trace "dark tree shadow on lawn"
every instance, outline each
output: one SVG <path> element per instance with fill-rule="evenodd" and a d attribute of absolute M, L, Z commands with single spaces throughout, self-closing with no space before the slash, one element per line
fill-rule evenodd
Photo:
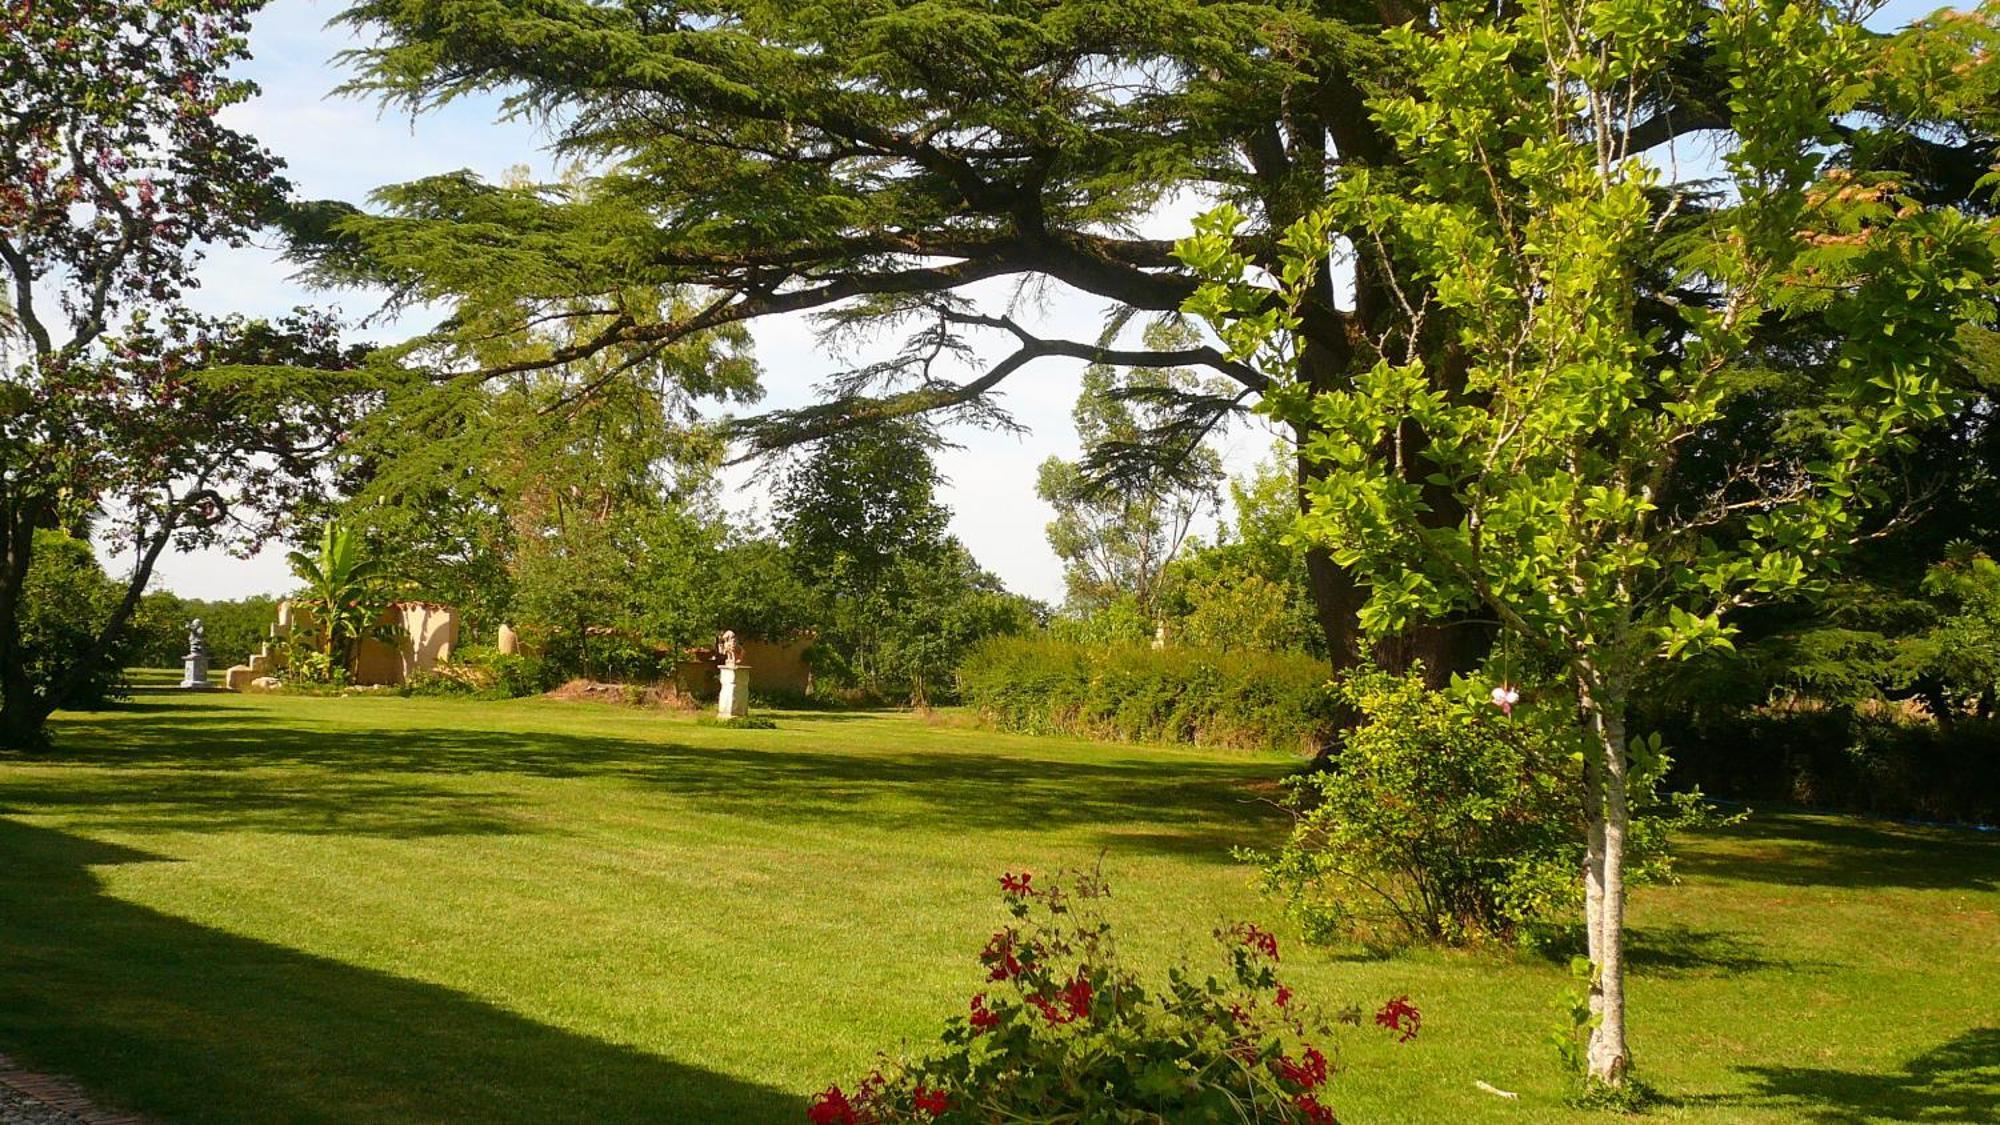
<path fill-rule="evenodd" d="M 657 738 L 524 730 L 320 727 L 288 715 L 221 709 L 100 721 L 81 715 L 65 720 L 56 751 L 41 761 L 132 770 L 131 783 L 106 782 L 102 773 L 66 786 L 42 773 L 0 790 L 16 805 L 102 807 L 104 825 L 130 826 L 135 805 L 143 821 L 165 828 L 244 816 L 269 829 L 402 833 L 512 830 L 497 793 L 467 793 L 465 778 L 511 773 L 543 779 L 614 778 L 696 801 L 705 810 L 795 824 L 862 814 L 872 827 L 959 830 L 1102 827 L 1105 845 L 1229 863 L 1231 848 L 1286 820 L 1250 787 L 1269 775 L 1239 760 L 1191 761 L 1185 757 L 1085 762 L 1024 757 L 948 744 L 938 749 L 850 751 L 814 743 L 808 731 L 754 731 L 734 746 L 691 746 L 673 741 L 675 727 L 663 724 Z M 373 787 L 380 787 L 383 826 L 353 808 Z"/>
<path fill-rule="evenodd" d="M 145 853 L 0 819 L 0 1047 L 33 1067 L 67 1075 L 105 1100 L 171 1121 L 300 1122 L 566 1122 L 797 1121 L 803 1101 L 789 1093 L 556 1029 L 462 994 L 214 930 L 108 897 L 90 868 L 156 860 Z"/>
<path fill-rule="evenodd" d="M 1741 824 L 1702 834 L 1702 839 L 1716 844 L 1687 851 L 1675 864 L 1687 876 L 1791 886 L 1825 886 L 1858 889 L 1889 888 L 1995 891 L 2000 888 L 2000 835 L 1964 829 L 1917 827 L 1882 821 L 1759 812 Z"/>
<path fill-rule="evenodd" d="M 1762 1066 L 1740 1068 L 1758 1084 L 1750 1095 L 1716 1101 L 1782 1108 L 1796 1112 L 1801 1120 L 1833 1125 L 1856 1125 L 1875 1120 L 1971 1123 L 2000 1122 L 2000 1028 L 1971 1029 L 1908 1061 L 1897 1074 L 1862 1073 L 1821 1068 Z"/>
<path fill-rule="evenodd" d="M 1825 965 L 1764 956 L 1762 947 L 1739 932 L 1695 929 L 1683 924 L 1631 929 L 1628 933 L 1626 955 L 1628 963 L 1640 974 L 1651 978 L 1676 979 L 1697 976 L 1729 976 L 1768 971 L 1798 972 L 1829 967 Z"/>
<path fill-rule="evenodd" d="M 505 795 L 496 791 L 477 791 L 364 775 L 298 774 L 282 771 L 230 771 L 138 770 L 59 781 L 12 779 L 0 772 L 0 812 L 60 808 L 75 826 L 144 831 L 181 830 L 191 828 L 407 838 L 460 835 L 500 835 L 529 830 L 527 823 L 505 809 Z"/>

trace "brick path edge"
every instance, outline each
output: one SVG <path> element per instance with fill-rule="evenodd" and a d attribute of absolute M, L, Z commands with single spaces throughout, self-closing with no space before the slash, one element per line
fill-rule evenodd
<path fill-rule="evenodd" d="M 149 1119 L 138 1115 L 112 1112 L 103 1109 L 82 1089 L 63 1078 L 25 1069 L 7 1055 L 0 1053 L 0 1085 L 18 1094 L 73 1118 L 82 1125 L 154 1125 Z"/>

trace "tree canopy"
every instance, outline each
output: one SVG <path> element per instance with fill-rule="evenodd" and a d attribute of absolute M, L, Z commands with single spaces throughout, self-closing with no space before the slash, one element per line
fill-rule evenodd
<path fill-rule="evenodd" d="M 1233 388 L 1180 395 L 1173 425 L 1183 434 L 1254 402 L 1274 385 L 1261 362 L 1200 343 L 1162 348 L 1124 339 L 1127 325 L 1176 314 L 1199 283 L 1165 240 L 1137 233 L 1161 202 L 1191 195 L 1234 205 L 1247 218 L 1234 237 L 1253 269 L 1283 269 L 1282 233 L 1357 170 L 1374 169 L 1380 191 L 1395 192 L 1406 161 L 1367 100 L 1410 79 L 1374 33 L 1426 14 L 1398 4 L 1054 0 L 1022 5 L 929 0 L 801 5 L 755 2 L 688 6 L 645 0 L 366 0 L 341 18 L 376 39 L 350 56 L 362 71 L 352 88 L 418 112 L 475 92 L 500 92 L 508 112 L 548 122 L 559 153 L 589 168 L 588 186 L 497 187 L 455 174 L 387 189 L 368 213 L 321 205 L 300 214 L 301 247 L 325 281 L 387 284 L 403 299 L 465 298 L 502 289 L 530 297 L 522 315 L 582 317 L 555 307 L 633 284 L 693 286 L 704 298 L 666 318 L 587 300 L 594 321 L 542 360 L 554 364 L 608 349 L 648 349 L 719 326 L 790 311 L 817 314 L 830 332 L 900 331 L 904 347 L 887 361 L 826 373 L 827 402 L 741 420 L 733 432 L 750 454 L 822 436 L 845 425 L 902 416 L 1006 424 L 992 392 L 1039 359 L 1062 356 L 1115 365 L 1205 368 Z M 1349 222 L 1325 231 L 1344 268 L 1319 272 L 1297 304 L 1298 371 L 1315 389 L 1342 387 L 1368 366 L 1371 340 L 1405 331 L 1425 292 L 1396 292 L 1391 251 Z M 1986 111 L 1966 92 L 1945 128 L 1921 90 L 1929 63 L 1910 55 L 1898 82 L 1872 83 L 1825 142 L 1904 170 L 1918 194 L 1963 198 L 1988 161 L 1992 132 L 1961 127 Z M 1662 64 L 1630 92 L 1635 152 L 1694 137 L 1728 146 L 1740 104 L 1710 42 L 1695 33 L 1659 44 Z M 1043 339 L 1004 309 L 980 305 L 974 286 L 999 279 L 1029 288 L 1057 281 L 1105 302 L 1104 331 L 1092 339 Z M 1307 558 L 1322 626 L 1338 663 L 1357 657 L 1360 584 L 1317 549 Z M 1099 460 L 1103 472 L 1186 444 L 1153 440 Z M 981 370 L 967 362 L 976 337 L 1001 341 L 1005 356 Z M 1440 633 L 1411 650 L 1451 664 L 1453 639 Z M 1436 325 L 1418 341 L 1427 353 L 1451 347 Z M 1871 51 L 1895 41 L 1870 32 Z"/>
<path fill-rule="evenodd" d="M 240 0 L 51 0 L 7 7 L 0 24 L 0 265 L 10 296 L 0 324 L 0 730 L 0 744 L 37 743 L 47 714 L 89 678 L 97 661 L 119 641 L 162 550 L 266 536 L 273 518 L 319 482 L 314 457 L 336 444 L 366 391 L 340 373 L 355 360 L 326 318 L 304 315 L 273 322 L 195 316 L 177 307 L 207 245 L 239 243 L 271 213 L 284 190 L 274 159 L 251 137 L 222 123 L 222 114 L 255 89 L 227 71 L 247 54 L 246 33 L 257 3 Z M 135 559 L 124 594 L 91 624 L 95 638 L 68 668 L 27 667 L 21 625 L 23 591 L 42 528 L 82 531 L 106 513 L 116 519 L 105 536 Z"/>
<path fill-rule="evenodd" d="M 1201 516 L 1220 509 L 1221 456 L 1205 443 L 1206 431 L 1197 431 L 1175 453 L 1173 470 L 1127 475 L 1113 483 L 1094 476 L 1089 456 L 1078 462 L 1051 456 L 1039 466 L 1036 494 L 1057 513 L 1045 530 L 1052 548 L 1063 561 L 1068 607 L 1085 614 L 1121 598 L 1130 598 L 1142 618 L 1156 617 L 1162 578 Z M 1140 446 L 1174 424 L 1175 404 L 1202 390 L 1195 374 L 1180 368 L 1119 369 L 1098 363 L 1087 369 L 1072 417 L 1085 450 L 1098 453 Z M 1161 326 L 1148 331 L 1147 342 L 1166 346 L 1191 340 L 1193 332 Z"/>
<path fill-rule="evenodd" d="M 1380 93 L 1370 108 L 1403 157 L 1400 175 L 1350 174 L 1285 238 L 1293 253 L 1270 288 L 1253 283 L 1232 208 L 1208 216 L 1182 252 L 1212 280 L 1195 301 L 1234 350 L 1274 371 L 1296 370 L 1302 318 L 1332 230 L 1354 231 L 1384 248 L 1396 293 L 1422 292 L 1400 329 L 1374 342 L 1374 364 L 1338 389 L 1290 374 L 1266 406 L 1314 424 L 1303 456 L 1318 469 L 1301 529 L 1366 581 L 1360 623 L 1378 637 L 1464 609 L 1493 616 L 1521 659 L 1491 672 L 1495 702 L 1510 713 L 1524 682 L 1544 681 L 1562 715 L 1577 717 L 1593 1017 L 1587 1063 L 1592 1080 L 1623 1085 L 1630 1060 L 1625 1034 L 1623 918 L 1632 801 L 1660 768 L 1661 739 L 1628 737 L 1628 703 L 1647 669 L 1732 643 L 1735 609 L 1790 597 L 1830 569 L 1893 510 L 1882 462 L 1952 414 L 1966 362 L 1959 330 L 1992 323 L 2000 264 L 2000 224 L 1980 209 L 1932 199 L 1875 134 L 1845 130 L 1870 105 L 1896 105 L 1906 62 L 1836 5 L 1741 0 L 1706 9 L 1650 0 L 1612 7 L 1572 0 L 1537 0 L 1510 14 L 1463 6 L 1384 34 L 1414 80 L 1409 93 Z M 1643 93 L 1666 79 L 1674 45 L 1699 40 L 1732 90 L 1734 146 L 1719 155 L 1723 176 L 1703 206 L 1682 214 L 1686 186 L 1645 157 Z M 1949 92 L 1994 62 L 1975 51 L 1931 79 Z M 1441 354 L 1423 347 L 1431 331 L 1451 341 Z"/>

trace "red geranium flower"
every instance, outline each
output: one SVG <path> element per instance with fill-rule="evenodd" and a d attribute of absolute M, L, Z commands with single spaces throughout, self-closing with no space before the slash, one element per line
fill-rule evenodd
<path fill-rule="evenodd" d="M 1375 1024 L 1399 1034 L 1399 1042 L 1407 1042 L 1416 1036 L 1423 1020 L 1420 1011 L 1410 1001 L 1406 994 L 1390 1000 L 1375 1014 Z"/>
<path fill-rule="evenodd" d="M 1003 874 L 1000 878 L 1001 890 L 1008 895 L 1028 895 L 1033 893 L 1031 886 L 1032 874 L 1025 872 L 1018 874 L 1010 873 Z"/>
<path fill-rule="evenodd" d="M 1302 1054 L 1302 1059 L 1296 1062 L 1289 1056 L 1282 1057 L 1277 1064 L 1280 1076 L 1286 1080 L 1309 1090 L 1317 1088 L 1325 1083 L 1329 1071 L 1326 1057 L 1316 1047 L 1307 1047 Z"/>
<path fill-rule="evenodd" d="M 915 1091 L 914 1100 L 915 1107 L 933 1117 L 941 1116 L 949 1107 L 949 1099 L 946 1091 L 939 1089 L 928 1089 L 920 1085 Z"/>
<path fill-rule="evenodd" d="M 1243 923 L 1237 931 L 1243 944 L 1261 953 L 1274 961 L 1280 959 L 1275 935 L 1262 929 L 1253 923 Z"/>
<path fill-rule="evenodd" d="M 1292 996 L 1292 991 L 1287 987 L 1281 985 L 1277 987 L 1275 995 L 1275 1004 L 1281 1008 L 1287 1007 Z"/>
<path fill-rule="evenodd" d="M 1010 930 L 1003 930 L 995 933 L 980 954 L 981 962 L 990 966 L 989 979 L 995 981 L 1006 981 L 1018 976 L 1024 969 L 1014 954 L 1014 933 Z"/>
<path fill-rule="evenodd" d="M 1297 1095 L 1293 1103 L 1305 1116 L 1307 1120 L 1317 1125 L 1336 1125 L 1336 1117 L 1330 1109 L 1318 1102 L 1315 1096 L 1309 1093 Z"/>
<path fill-rule="evenodd" d="M 997 1026 L 1000 1022 L 1000 1016 L 986 1008 L 986 994 L 980 993 L 971 998 L 969 1024 L 977 1032 L 983 1032 Z"/>
<path fill-rule="evenodd" d="M 858 1120 L 854 1108 L 846 1095 L 838 1085 L 833 1085 L 815 1097 L 807 1112 L 808 1121 L 814 1125 L 857 1125 Z"/>
<path fill-rule="evenodd" d="M 1094 991 L 1089 981 L 1080 976 L 1073 979 L 1064 989 L 1061 995 L 1064 1002 L 1074 1016 L 1078 1018 L 1088 1017 Z"/>

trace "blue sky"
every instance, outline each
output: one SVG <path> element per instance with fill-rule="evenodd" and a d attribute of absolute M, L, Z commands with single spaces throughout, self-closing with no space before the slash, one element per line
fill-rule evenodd
<path fill-rule="evenodd" d="M 243 71 L 263 88 L 259 97 L 232 111 L 232 123 L 256 135 L 287 162 L 287 173 L 302 197 L 361 201 L 377 186 L 461 168 L 492 178 L 524 164 L 537 179 L 554 175 L 541 134 L 527 124 L 497 122 L 492 101 L 468 100 L 419 118 L 381 110 L 374 102 L 331 93 L 347 76 L 333 57 L 355 43 L 346 32 L 324 26 L 344 6 L 336 0 L 275 0 L 256 17 L 252 37 L 253 60 Z M 1052 513 L 1034 495 L 1035 468 L 1050 454 L 1074 456 L 1078 442 L 1069 418 L 1082 364 L 1045 359 L 1008 379 L 1001 401 L 1028 430 L 1021 436 L 966 430 L 950 435 L 963 445 L 938 457 L 949 482 L 944 498 L 954 511 L 953 529 L 981 562 L 1019 592 L 1055 601 L 1062 593 L 1060 564 L 1048 547 L 1042 529 Z M 211 253 L 191 302 L 206 311 L 272 315 L 302 304 L 337 307 L 353 318 L 377 311 L 370 294 L 313 292 L 296 283 L 273 243 Z M 815 384 L 827 374 L 874 355 L 827 355 L 804 318 L 762 320 L 751 326 L 765 373 L 766 407 L 795 405 L 811 400 Z M 293 584 L 277 549 L 245 561 L 212 551 L 166 557 L 159 566 L 159 585 L 190 597 L 223 598 L 284 591 Z M 1033 306 L 1017 310 L 1019 318 L 1046 333 L 1093 339 L 1104 308 L 1100 300 L 1062 286 L 1051 286 Z M 1239 428 L 1220 442 L 1231 471 L 1245 471 L 1272 450 L 1272 434 L 1255 424 Z M 763 486 L 746 472 L 736 472 L 726 481 L 725 500 L 734 511 L 753 514 L 767 506 Z M 1169 238 L 1186 232 L 1193 205 L 1169 206 L 1149 224 L 1148 235 Z M 1934 5 L 1898 0 L 1876 14 L 1877 25 L 1900 23 Z M 419 313 L 401 323 L 377 325 L 368 337 L 383 341 L 422 325 Z M 994 282 L 981 295 L 996 308 L 1008 300 L 1009 286 Z"/>

